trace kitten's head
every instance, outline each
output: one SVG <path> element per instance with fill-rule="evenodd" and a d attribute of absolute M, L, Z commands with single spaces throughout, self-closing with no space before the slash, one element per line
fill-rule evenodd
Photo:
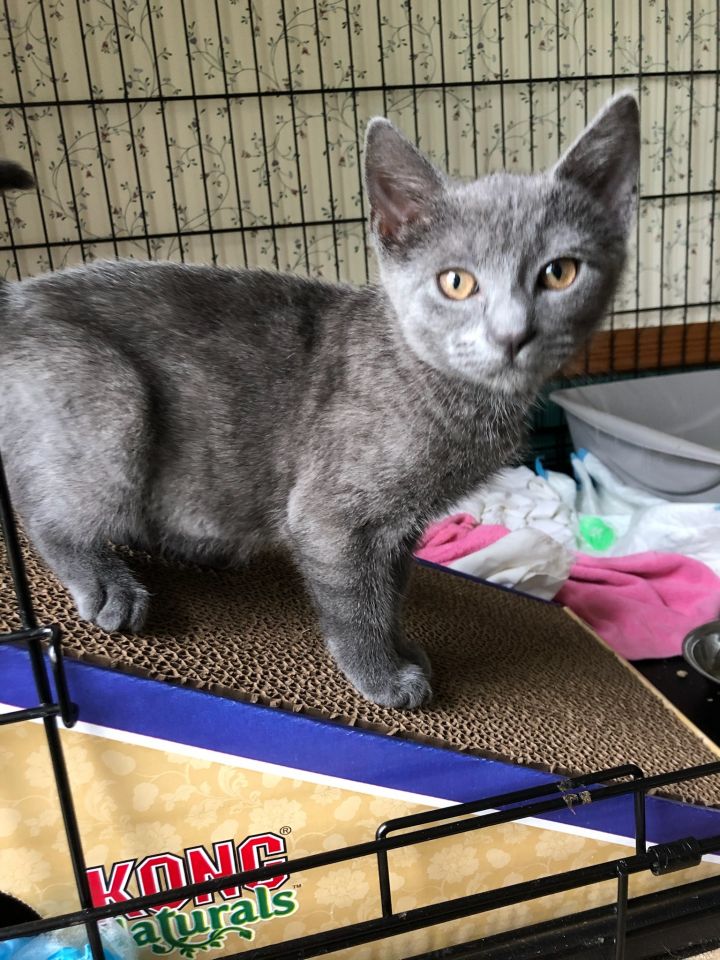
<path fill-rule="evenodd" d="M 508 393 L 531 393 L 582 346 L 601 318 L 616 287 L 625 260 L 627 240 L 635 210 L 639 155 L 639 120 L 636 100 L 628 93 L 614 98 L 550 171 L 533 175 L 495 174 L 473 182 L 452 181 L 431 165 L 389 121 L 378 117 L 370 122 L 366 135 L 365 178 L 371 209 L 371 230 L 379 262 L 382 283 L 396 311 L 406 344 L 426 363 L 448 375 Z"/>

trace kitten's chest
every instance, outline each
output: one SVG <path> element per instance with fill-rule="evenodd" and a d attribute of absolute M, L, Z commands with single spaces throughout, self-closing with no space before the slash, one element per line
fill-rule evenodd
<path fill-rule="evenodd" d="M 402 480 L 407 508 L 421 516 L 434 517 L 484 483 L 499 469 L 515 460 L 523 439 L 524 429 L 523 416 L 516 414 L 499 418 L 492 423 L 479 419 L 469 421 L 454 429 L 438 430 L 416 436 L 411 458 Z"/>
<path fill-rule="evenodd" d="M 429 458 L 425 471 L 426 490 L 429 496 L 433 497 L 457 499 L 489 478 L 493 473 L 514 459 L 520 443 L 520 437 L 507 435 L 491 439 L 483 438 L 474 442 L 459 443 L 457 447 L 448 444 L 443 451 Z"/>

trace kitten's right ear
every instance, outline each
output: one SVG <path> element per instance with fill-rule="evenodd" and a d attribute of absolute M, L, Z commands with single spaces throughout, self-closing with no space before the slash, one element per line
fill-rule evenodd
<path fill-rule="evenodd" d="M 444 181 L 442 174 L 385 118 L 377 117 L 368 123 L 365 139 L 364 170 L 365 183 L 371 209 L 371 226 L 385 244 L 401 241 L 404 228 L 422 219 L 432 199 L 443 189 Z"/>

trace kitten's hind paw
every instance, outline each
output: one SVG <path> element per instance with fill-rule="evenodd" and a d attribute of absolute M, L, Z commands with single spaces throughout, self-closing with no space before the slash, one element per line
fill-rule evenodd
<path fill-rule="evenodd" d="M 432 690 L 427 674 L 421 665 L 414 663 L 403 662 L 394 672 L 385 678 L 383 683 L 378 683 L 370 687 L 366 685 L 357 687 L 364 696 L 381 706 L 402 709 L 415 709 L 428 703 L 432 696 Z"/>
<path fill-rule="evenodd" d="M 401 655 L 413 663 L 418 665 L 423 671 L 428 679 L 432 678 L 432 667 L 431 662 L 425 650 L 422 646 L 406 641 L 404 641 L 398 648 Z"/>

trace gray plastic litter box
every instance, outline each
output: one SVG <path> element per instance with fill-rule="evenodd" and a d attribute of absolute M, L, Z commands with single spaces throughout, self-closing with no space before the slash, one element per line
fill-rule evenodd
<path fill-rule="evenodd" d="M 720 369 L 605 383 L 556 391 L 549 398 L 564 409 L 575 448 L 590 450 L 625 482 L 670 500 L 720 502 Z"/>

